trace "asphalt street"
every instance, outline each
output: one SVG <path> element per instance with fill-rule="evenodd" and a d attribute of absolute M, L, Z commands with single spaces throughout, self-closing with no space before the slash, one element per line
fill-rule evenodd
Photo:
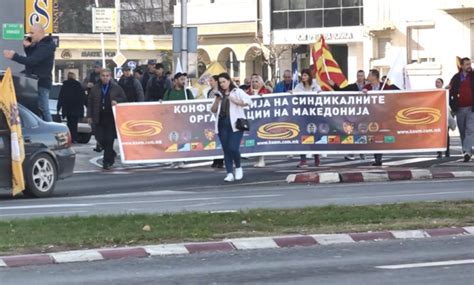
<path fill-rule="evenodd" d="M 416 240 L 368 242 L 362 243 L 266 250 L 253 250 L 249 251 L 194 254 L 179 256 L 170 256 L 82 263 L 59 264 L 55 265 L 0 269 L 0 278 L 2 285 L 16 285 L 31 284 L 33 279 L 35 285 L 74 284 L 102 284 L 106 285 L 135 284 L 333 284 L 338 285 L 403 284 L 460 285 L 471 284 L 474 277 L 474 236 L 435 238 Z"/>
<path fill-rule="evenodd" d="M 474 199 L 473 179 L 469 180 L 446 180 L 419 182 L 408 181 L 404 182 L 352 184 L 335 184 L 323 186 L 305 185 L 290 185 L 283 183 L 259 183 L 241 184 L 223 187 L 219 186 L 208 186 L 194 187 L 184 186 L 154 191 L 140 191 L 136 187 L 133 193 L 89 195 L 79 195 L 68 197 L 59 197 L 47 199 L 10 199 L 1 201 L 0 210 L 0 220 L 49 216 L 82 215 L 133 213 L 168 213 L 184 211 L 234 211 L 257 208 L 295 208 L 309 206 L 320 206 L 333 204 L 346 205 L 356 205 L 424 201 L 432 201 Z M 129 182 L 119 178 L 112 180 L 113 184 L 127 183 L 134 184 L 133 179 L 140 181 L 144 177 L 129 178 Z M 91 178 L 84 177 L 83 184 Z"/>
<path fill-rule="evenodd" d="M 7 192 L 0 194 L 0 220 L 48 216 L 135 213 L 155 213 L 189 211 L 234 211 L 257 208 L 289 208 L 335 204 L 353 205 L 389 203 L 416 201 L 429 201 L 474 199 L 473 179 L 415 181 L 351 184 L 309 185 L 299 184 L 287 184 L 285 180 L 288 174 L 313 170 L 328 169 L 332 170 L 370 168 L 371 159 L 364 160 L 346 161 L 342 155 L 333 155 L 322 159 L 322 166 L 301 170 L 296 168 L 297 158 L 289 159 L 285 157 L 266 157 L 267 168 L 252 168 L 255 159 L 244 160 L 244 181 L 226 184 L 222 180 L 225 175 L 224 169 L 211 169 L 208 162 L 187 164 L 185 169 L 172 169 L 169 165 L 125 166 L 119 164 L 114 171 L 102 171 L 96 164 L 101 157 L 91 151 L 93 144 L 77 146 L 78 158 L 75 176 L 58 182 L 54 197 L 45 199 L 28 199 L 24 197 L 14 198 Z M 466 163 L 461 162 L 460 154 L 455 151 L 460 143 L 453 139 L 452 154 L 450 158 L 436 159 L 436 155 L 428 153 L 422 154 L 388 155 L 384 157 L 388 168 L 394 167 L 443 168 L 462 170 L 474 170 L 474 162 Z"/>

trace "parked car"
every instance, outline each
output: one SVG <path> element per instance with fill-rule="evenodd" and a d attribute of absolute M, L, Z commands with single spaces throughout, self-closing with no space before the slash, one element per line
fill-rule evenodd
<path fill-rule="evenodd" d="M 61 118 L 60 114 L 57 114 L 57 104 L 62 85 L 61 83 L 55 83 L 52 87 L 49 97 L 49 105 L 50 111 L 53 117 L 54 121 L 59 122 L 66 124 L 66 120 Z M 86 144 L 90 141 L 92 134 L 92 129 L 85 119 L 87 115 L 87 110 L 85 106 L 84 111 L 84 117 L 79 120 L 77 142 L 82 144 Z"/>
<path fill-rule="evenodd" d="M 53 193 L 58 179 L 63 179 L 72 175 L 74 168 L 76 154 L 72 147 L 71 137 L 68 128 L 62 124 L 44 121 L 24 106 L 19 105 L 19 110 L 22 127 L 22 131 L 25 148 L 25 159 L 23 163 L 24 176 L 26 187 L 24 194 L 35 197 L 50 197 Z M 10 190 L 12 178 L 11 167 L 11 154 L 10 133 L 4 113 L 0 111 L 0 189 Z"/>

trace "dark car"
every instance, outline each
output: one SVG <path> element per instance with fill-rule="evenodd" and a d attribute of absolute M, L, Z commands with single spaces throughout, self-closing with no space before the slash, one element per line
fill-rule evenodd
<path fill-rule="evenodd" d="M 36 197 L 47 197 L 52 195 L 56 184 L 57 180 L 71 176 L 73 173 L 76 155 L 71 146 L 72 144 L 71 137 L 68 128 L 62 124 L 45 122 L 32 112 L 20 104 L 19 109 L 25 148 L 25 159 L 23 163 L 23 168 L 26 186 L 25 194 Z M 12 178 L 11 175 L 11 155 L 10 132 L 4 115 L 0 110 L 0 189 L 10 190 Z"/>

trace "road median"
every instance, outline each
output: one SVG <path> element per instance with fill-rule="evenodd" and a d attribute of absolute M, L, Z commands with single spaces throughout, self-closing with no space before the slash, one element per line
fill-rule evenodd
<path fill-rule="evenodd" d="M 87 249 L 93 248 L 208 241 L 218 241 L 224 239 L 300 234 L 327 234 L 351 232 L 373 232 L 390 230 L 429 229 L 470 226 L 474 225 L 474 199 L 456 202 L 428 202 L 364 206 L 331 206 L 276 210 L 261 209 L 231 213 L 210 213 L 148 214 L 78 217 L 54 217 L 25 220 L 13 220 L 0 222 L 0 255 L 10 255 L 57 252 L 66 250 Z"/>

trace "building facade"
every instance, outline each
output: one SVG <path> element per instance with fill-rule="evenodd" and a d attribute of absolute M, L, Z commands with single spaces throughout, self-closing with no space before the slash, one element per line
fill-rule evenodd
<path fill-rule="evenodd" d="M 120 38 L 120 51 L 128 61 L 133 61 L 138 65 L 146 64 L 151 59 L 171 64 L 172 60 L 172 28 L 175 4 L 176 0 L 122 0 L 120 14 L 121 23 L 120 28 L 122 34 Z M 101 61 L 101 45 L 100 34 L 92 34 L 92 10 L 94 6 L 94 1 L 88 1 L 85 6 L 83 1 L 58 0 L 59 9 L 59 46 L 56 52 L 56 60 L 54 72 L 54 82 L 60 82 L 65 79 L 67 72 L 74 72 L 80 80 L 85 78 L 97 61 Z M 118 48 L 115 34 L 105 34 L 104 39 L 106 66 L 113 70 L 116 65 L 113 60 Z M 100 0 L 99 3 L 101 8 L 113 8 L 116 2 L 112 0 Z"/>
<path fill-rule="evenodd" d="M 268 71 L 265 62 L 263 43 L 259 34 L 260 28 L 260 23 L 259 19 L 261 14 L 260 1 L 250 0 L 189 0 L 187 9 L 188 11 L 187 25 L 197 27 L 198 33 L 198 62 L 201 72 L 206 68 L 204 67 L 212 62 L 218 62 L 227 69 L 231 77 L 242 81 L 253 73 L 264 74 L 265 78 Z M 175 26 L 180 26 L 181 18 L 180 1 L 178 1 L 174 11 Z"/>

